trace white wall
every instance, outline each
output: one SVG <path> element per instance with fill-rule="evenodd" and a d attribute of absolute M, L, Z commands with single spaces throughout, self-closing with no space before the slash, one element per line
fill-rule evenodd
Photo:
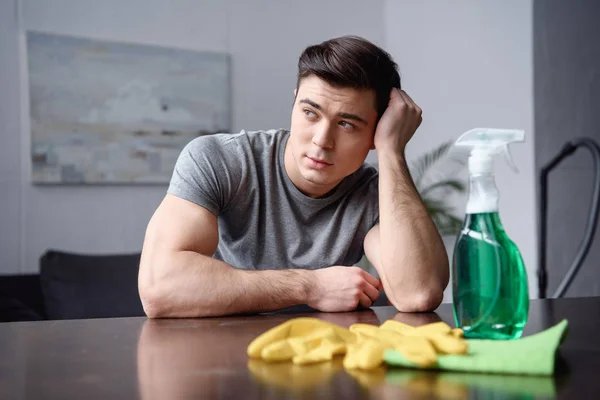
<path fill-rule="evenodd" d="M 491 0 L 456 0 L 445 2 L 421 2 L 409 0 L 394 1 L 388 0 L 385 4 L 384 20 L 386 46 L 400 65 L 404 88 L 423 109 L 424 122 L 407 149 L 407 158 L 413 159 L 445 140 L 455 138 L 468 129 L 481 126 L 490 127 L 519 128 L 526 130 L 526 143 L 512 147 L 513 158 L 521 173 L 517 175 L 500 159 L 495 163 L 497 182 L 501 195 L 500 214 L 507 233 L 519 247 L 528 270 L 530 295 L 537 296 L 537 280 L 535 274 L 537 263 L 535 199 L 533 103 L 532 0 L 495 1 Z M 453 241 L 448 241 L 449 256 L 451 256 Z M 465 203 L 463 198 L 458 207 L 464 212 Z M 466 170 L 462 176 L 467 179 Z"/>
<path fill-rule="evenodd" d="M 31 186 L 29 179 L 29 142 L 28 103 L 24 31 L 32 30 L 135 43 L 169 46 L 186 49 L 226 51 L 231 54 L 233 73 L 233 130 L 288 127 L 294 88 L 297 58 L 305 46 L 345 34 L 358 34 L 382 45 L 384 33 L 382 22 L 383 1 L 338 0 L 325 2 L 310 0 L 299 3 L 261 0 L 257 1 L 139 0 L 120 1 L 68 0 L 22 0 L 19 8 L 17 0 L 0 1 L 0 167 L 0 273 L 31 272 L 38 270 L 38 257 L 48 248 L 97 253 L 140 251 L 145 227 L 152 213 L 164 195 L 167 186 L 110 186 L 68 187 Z"/>

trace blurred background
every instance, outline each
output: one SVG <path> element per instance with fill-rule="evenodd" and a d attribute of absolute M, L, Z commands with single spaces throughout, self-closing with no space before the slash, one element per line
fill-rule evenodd
<path fill-rule="evenodd" d="M 40 257 L 49 249 L 85 254 L 139 253 L 147 222 L 164 196 L 168 184 L 37 184 L 32 181 L 32 132 L 27 32 L 39 32 L 128 44 L 153 45 L 171 49 L 226 53 L 230 70 L 228 119 L 232 131 L 289 128 L 298 57 L 306 46 L 346 34 L 361 35 L 389 51 L 399 66 L 404 88 L 423 109 L 424 122 L 409 145 L 407 157 L 412 164 L 469 129 L 480 126 L 525 129 L 526 142 L 511 148 L 518 175 L 499 157 L 495 164 L 500 195 L 500 214 L 508 234 L 520 248 L 528 271 L 531 298 L 537 297 L 538 229 L 538 176 L 540 168 L 556 154 L 567 140 L 586 135 L 600 141 L 600 2 L 592 0 L 465 0 L 443 1 L 380 0 L 279 1 L 273 0 L 118 0 L 0 0 L 0 275 L 37 274 Z M 571 264 L 583 235 L 591 201 L 593 173 L 590 155 L 582 149 L 549 175 L 547 264 L 551 294 Z M 596 237 L 588 256 L 566 296 L 600 296 L 600 239 Z M 467 183 L 467 170 L 455 163 L 452 170 L 444 166 L 442 158 L 440 166 L 430 165 L 431 183 L 447 175 Z M 462 219 L 466 200 L 464 192 L 455 191 L 442 197 L 452 214 Z M 454 234 L 443 236 L 451 257 Z M 372 152 L 366 161 L 377 164 L 376 152 Z M 443 157 L 467 157 L 450 151 Z"/>

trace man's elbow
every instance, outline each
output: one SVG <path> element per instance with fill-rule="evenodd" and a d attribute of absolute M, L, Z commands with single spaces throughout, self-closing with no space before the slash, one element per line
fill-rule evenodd
<path fill-rule="evenodd" d="M 140 283 L 138 288 L 143 309 L 145 313 L 148 318 L 159 318 L 168 316 L 166 312 L 166 307 L 164 307 L 164 299 L 158 293 L 157 289 L 144 284 Z"/>
<path fill-rule="evenodd" d="M 408 295 L 402 296 L 402 298 L 391 302 L 399 312 L 431 312 L 439 307 L 443 300 L 443 290 L 435 289 L 424 289 Z"/>
<path fill-rule="evenodd" d="M 147 317 L 151 319 L 164 318 L 174 318 L 207 317 L 222 316 L 226 315 L 223 311 L 216 308 L 209 302 L 205 303 L 201 300 L 192 307 L 186 305 L 174 295 L 175 291 L 165 285 L 161 285 L 155 284 L 151 285 L 141 279 L 139 279 L 138 289 L 143 309 Z"/>
<path fill-rule="evenodd" d="M 148 318 L 158 318 L 169 317 L 169 309 L 168 302 L 169 298 L 165 295 L 167 291 L 160 283 L 153 272 L 152 265 L 147 262 L 141 262 L 138 277 L 138 290 L 142 306 L 145 313 Z"/>

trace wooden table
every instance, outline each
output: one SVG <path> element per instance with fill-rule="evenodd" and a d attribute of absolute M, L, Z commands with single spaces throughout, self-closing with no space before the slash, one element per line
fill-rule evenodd
<path fill-rule="evenodd" d="M 451 304 L 444 304 L 433 314 L 400 314 L 391 307 L 378 307 L 365 311 L 337 314 L 299 312 L 294 310 L 263 315 L 202 319 L 172 320 L 149 320 L 145 318 L 128 318 L 10 323 L 0 324 L 0 399 L 112 399 L 123 398 L 162 399 L 217 398 L 227 399 L 278 398 L 355 399 L 362 398 L 442 398 L 447 399 L 488 398 L 531 398 L 600 399 L 600 297 L 551 300 L 532 300 L 525 336 L 553 325 L 566 317 L 569 321 L 569 335 L 561 349 L 555 377 L 526 377 L 408 370 L 395 370 L 386 374 L 383 368 L 375 372 L 350 375 L 342 367 L 341 360 L 306 367 L 250 361 L 246 355 L 246 346 L 260 333 L 290 318 L 309 315 L 347 327 L 356 322 L 379 324 L 391 318 L 414 325 L 443 320 L 453 325 Z"/>

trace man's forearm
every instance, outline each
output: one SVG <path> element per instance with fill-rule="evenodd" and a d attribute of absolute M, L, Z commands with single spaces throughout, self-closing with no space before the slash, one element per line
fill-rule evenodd
<path fill-rule="evenodd" d="M 436 308 L 443 296 L 443 291 L 447 284 L 449 275 L 447 253 L 438 231 L 422 201 L 415 187 L 404 159 L 392 153 L 380 152 L 379 157 L 379 186 L 380 228 L 379 271 L 387 294 L 394 305 L 401 311 L 420 311 Z"/>
<path fill-rule="evenodd" d="M 276 270 L 254 271 L 236 269 L 219 260 L 190 251 L 181 251 L 163 256 L 151 261 L 154 265 L 143 265 L 139 272 L 143 275 L 140 280 L 140 292 L 145 310 L 149 317 L 196 317 L 230 315 L 240 313 L 270 311 L 306 303 L 310 285 L 310 270 Z"/>

